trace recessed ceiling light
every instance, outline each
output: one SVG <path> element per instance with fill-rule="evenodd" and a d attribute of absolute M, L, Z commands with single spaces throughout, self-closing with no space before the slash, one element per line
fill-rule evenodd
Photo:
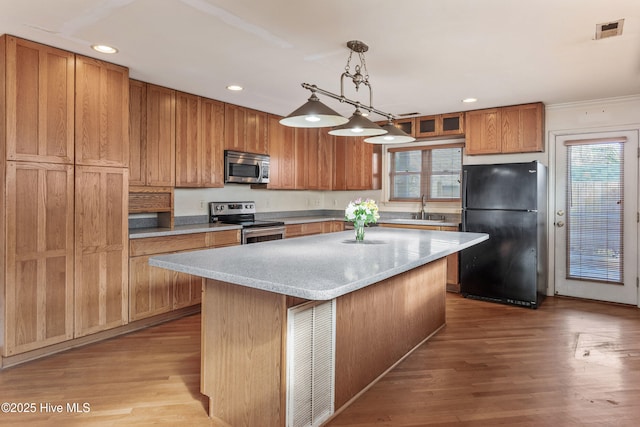
<path fill-rule="evenodd" d="M 243 87 L 239 85 L 230 85 L 226 87 L 226 88 L 231 91 L 242 91 L 243 89 Z"/>
<path fill-rule="evenodd" d="M 91 45 L 91 48 L 98 52 L 108 54 L 113 54 L 118 52 L 118 49 L 114 47 L 108 45 L 100 44 L 93 44 L 95 45 Z"/>
<path fill-rule="evenodd" d="M 466 98 L 461 101 L 464 103 L 473 103 L 478 101 L 478 99 L 476 98 Z"/>

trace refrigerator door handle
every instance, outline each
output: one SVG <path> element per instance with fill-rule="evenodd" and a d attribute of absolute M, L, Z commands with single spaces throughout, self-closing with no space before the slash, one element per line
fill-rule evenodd
<path fill-rule="evenodd" d="M 467 191 L 468 171 L 466 170 L 463 171 L 462 190 L 462 205 L 463 211 L 466 209 L 467 205 L 466 200 L 467 202 Z"/>

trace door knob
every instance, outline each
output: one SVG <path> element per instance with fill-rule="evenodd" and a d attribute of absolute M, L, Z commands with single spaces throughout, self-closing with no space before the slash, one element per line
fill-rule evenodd
<path fill-rule="evenodd" d="M 564 211 L 562 210 L 558 210 L 557 213 L 558 216 L 562 216 L 564 215 Z"/>
<path fill-rule="evenodd" d="M 557 227 L 562 227 L 566 224 L 562 221 L 557 221 L 556 224 Z"/>

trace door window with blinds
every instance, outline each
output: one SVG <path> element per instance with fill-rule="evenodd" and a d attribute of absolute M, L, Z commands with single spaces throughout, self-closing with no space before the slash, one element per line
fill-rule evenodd
<path fill-rule="evenodd" d="M 423 195 L 427 201 L 455 201 L 460 199 L 461 191 L 462 145 L 456 144 L 442 146 L 426 146 L 417 148 L 409 147 L 390 148 L 390 201 L 411 201 L 420 200 Z"/>
<path fill-rule="evenodd" d="M 583 140 L 567 141 L 567 205 L 567 277 L 572 279 L 623 284 L 624 244 L 623 220 L 624 216 L 624 147 L 625 139 L 612 139 L 610 140 Z"/>

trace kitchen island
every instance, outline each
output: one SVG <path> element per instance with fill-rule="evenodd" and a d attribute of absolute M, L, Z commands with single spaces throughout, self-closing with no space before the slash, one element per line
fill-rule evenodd
<path fill-rule="evenodd" d="M 376 228 L 367 228 L 365 242 L 355 242 L 353 232 L 340 232 L 240 246 L 152 257 L 150 265 L 205 277 L 202 302 L 202 353 L 201 392 L 209 397 L 209 414 L 235 426 L 251 426 L 318 425 L 346 406 L 408 354 L 445 325 L 446 256 L 487 239 L 487 234 Z"/>

